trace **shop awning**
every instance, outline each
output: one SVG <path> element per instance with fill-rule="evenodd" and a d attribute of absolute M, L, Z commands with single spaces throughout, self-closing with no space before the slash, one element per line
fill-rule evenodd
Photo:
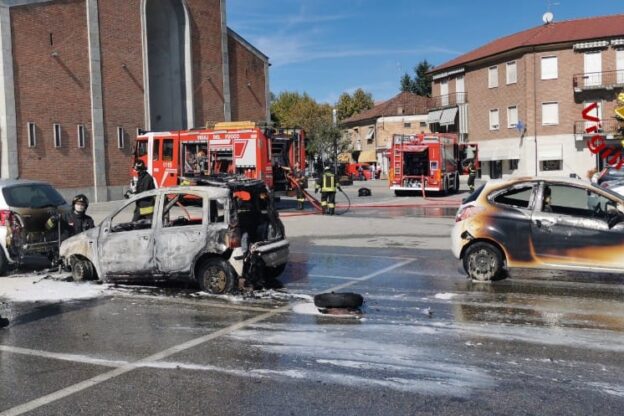
<path fill-rule="evenodd" d="M 453 107 L 453 108 L 444 109 L 440 117 L 439 124 L 442 126 L 450 125 L 454 124 L 458 109 L 457 107 Z"/>
<path fill-rule="evenodd" d="M 478 153 L 478 159 L 481 161 L 486 161 L 509 160 L 520 159 L 520 152 L 518 146 L 500 146 L 488 146 L 480 147 Z"/>
<path fill-rule="evenodd" d="M 441 113 L 442 115 L 442 110 L 438 110 L 430 112 L 429 112 L 427 116 L 427 122 L 428 124 L 437 123 L 440 121 Z"/>
<path fill-rule="evenodd" d="M 358 163 L 377 163 L 376 152 L 373 148 L 372 150 L 365 150 L 361 152 L 358 159 Z"/>
<path fill-rule="evenodd" d="M 537 151 L 538 151 L 538 161 L 549 160 L 563 160 L 562 153 L 562 145 L 544 145 L 538 147 Z"/>

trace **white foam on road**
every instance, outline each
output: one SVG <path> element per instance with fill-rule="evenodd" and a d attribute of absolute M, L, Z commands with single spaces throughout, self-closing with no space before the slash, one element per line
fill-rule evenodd
<path fill-rule="evenodd" d="M 449 300 L 458 295 L 454 293 L 438 293 L 434 295 L 434 298 L 438 299 Z"/>
<path fill-rule="evenodd" d="M 60 281 L 51 279 L 44 276 L 15 276 L 0 278 L 0 299 L 15 302 L 56 302 L 96 298 L 104 295 L 109 286 L 89 282 L 77 283 Z"/>

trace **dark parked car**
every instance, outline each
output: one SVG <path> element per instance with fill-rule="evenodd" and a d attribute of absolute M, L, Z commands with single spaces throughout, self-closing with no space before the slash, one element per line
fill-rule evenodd
<path fill-rule="evenodd" d="M 599 185 L 607 181 L 624 180 L 624 169 L 606 168 L 599 173 L 597 178 L 597 182 Z"/>

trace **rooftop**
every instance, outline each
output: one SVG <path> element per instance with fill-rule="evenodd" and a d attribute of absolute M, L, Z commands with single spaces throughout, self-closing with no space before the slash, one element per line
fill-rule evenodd
<path fill-rule="evenodd" d="M 620 37 L 624 37 L 624 14 L 594 17 L 554 22 L 536 27 L 504 37 L 500 38 L 434 68 L 430 73 L 435 73 L 474 61 L 519 48 L 554 44 L 561 43 Z"/>
<path fill-rule="evenodd" d="M 380 117 L 387 116 L 414 115 L 423 114 L 427 114 L 427 106 L 428 98 L 420 96 L 416 94 L 408 92 L 401 92 L 400 94 L 384 102 L 380 103 L 369 109 L 356 114 L 342 121 L 342 125 L 354 125 L 367 120 L 374 120 Z"/>

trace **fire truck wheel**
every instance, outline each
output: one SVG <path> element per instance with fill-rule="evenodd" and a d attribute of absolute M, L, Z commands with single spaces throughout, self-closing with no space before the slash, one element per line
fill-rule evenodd
<path fill-rule="evenodd" d="M 404 191 L 396 190 L 394 192 L 396 197 L 398 197 L 405 196 L 405 192 Z"/>
<path fill-rule="evenodd" d="M 265 279 L 269 280 L 273 280 L 278 278 L 284 271 L 286 267 L 286 264 L 284 264 L 274 267 L 265 267 Z"/>
<path fill-rule="evenodd" d="M 443 193 L 444 195 L 448 195 L 449 191 L 448 181 L 448 177 L 445 177 L 443 185 Z"/>
<path fill-rule="evenodd" d="M 202 261 L 198 268 L 196 276 L 201 290 L 213 294 L 224 294 L 232 292 L 237 285 L 236 284 L 238 280 L 235 272 L 229 264 L 224 259 L 218 258 L 209 258 Z"/>
<path fill-rule="evenodd" d="M 458 193 L 460 189 L 460 177 L 458 173 L 456 173 L 455 176 L 454 187 L 453 189 L 454 193 Z"/>
<path fill-rule="evenodd" d="M 503 257 L 501 251 L 492 244 L 484 242 L 477 242 L 468 247 L 463 258 L 463 265 L 466 272 L 473 280 L 482 281 L 490 281 L 500 276 L 503 270 Z"/>

